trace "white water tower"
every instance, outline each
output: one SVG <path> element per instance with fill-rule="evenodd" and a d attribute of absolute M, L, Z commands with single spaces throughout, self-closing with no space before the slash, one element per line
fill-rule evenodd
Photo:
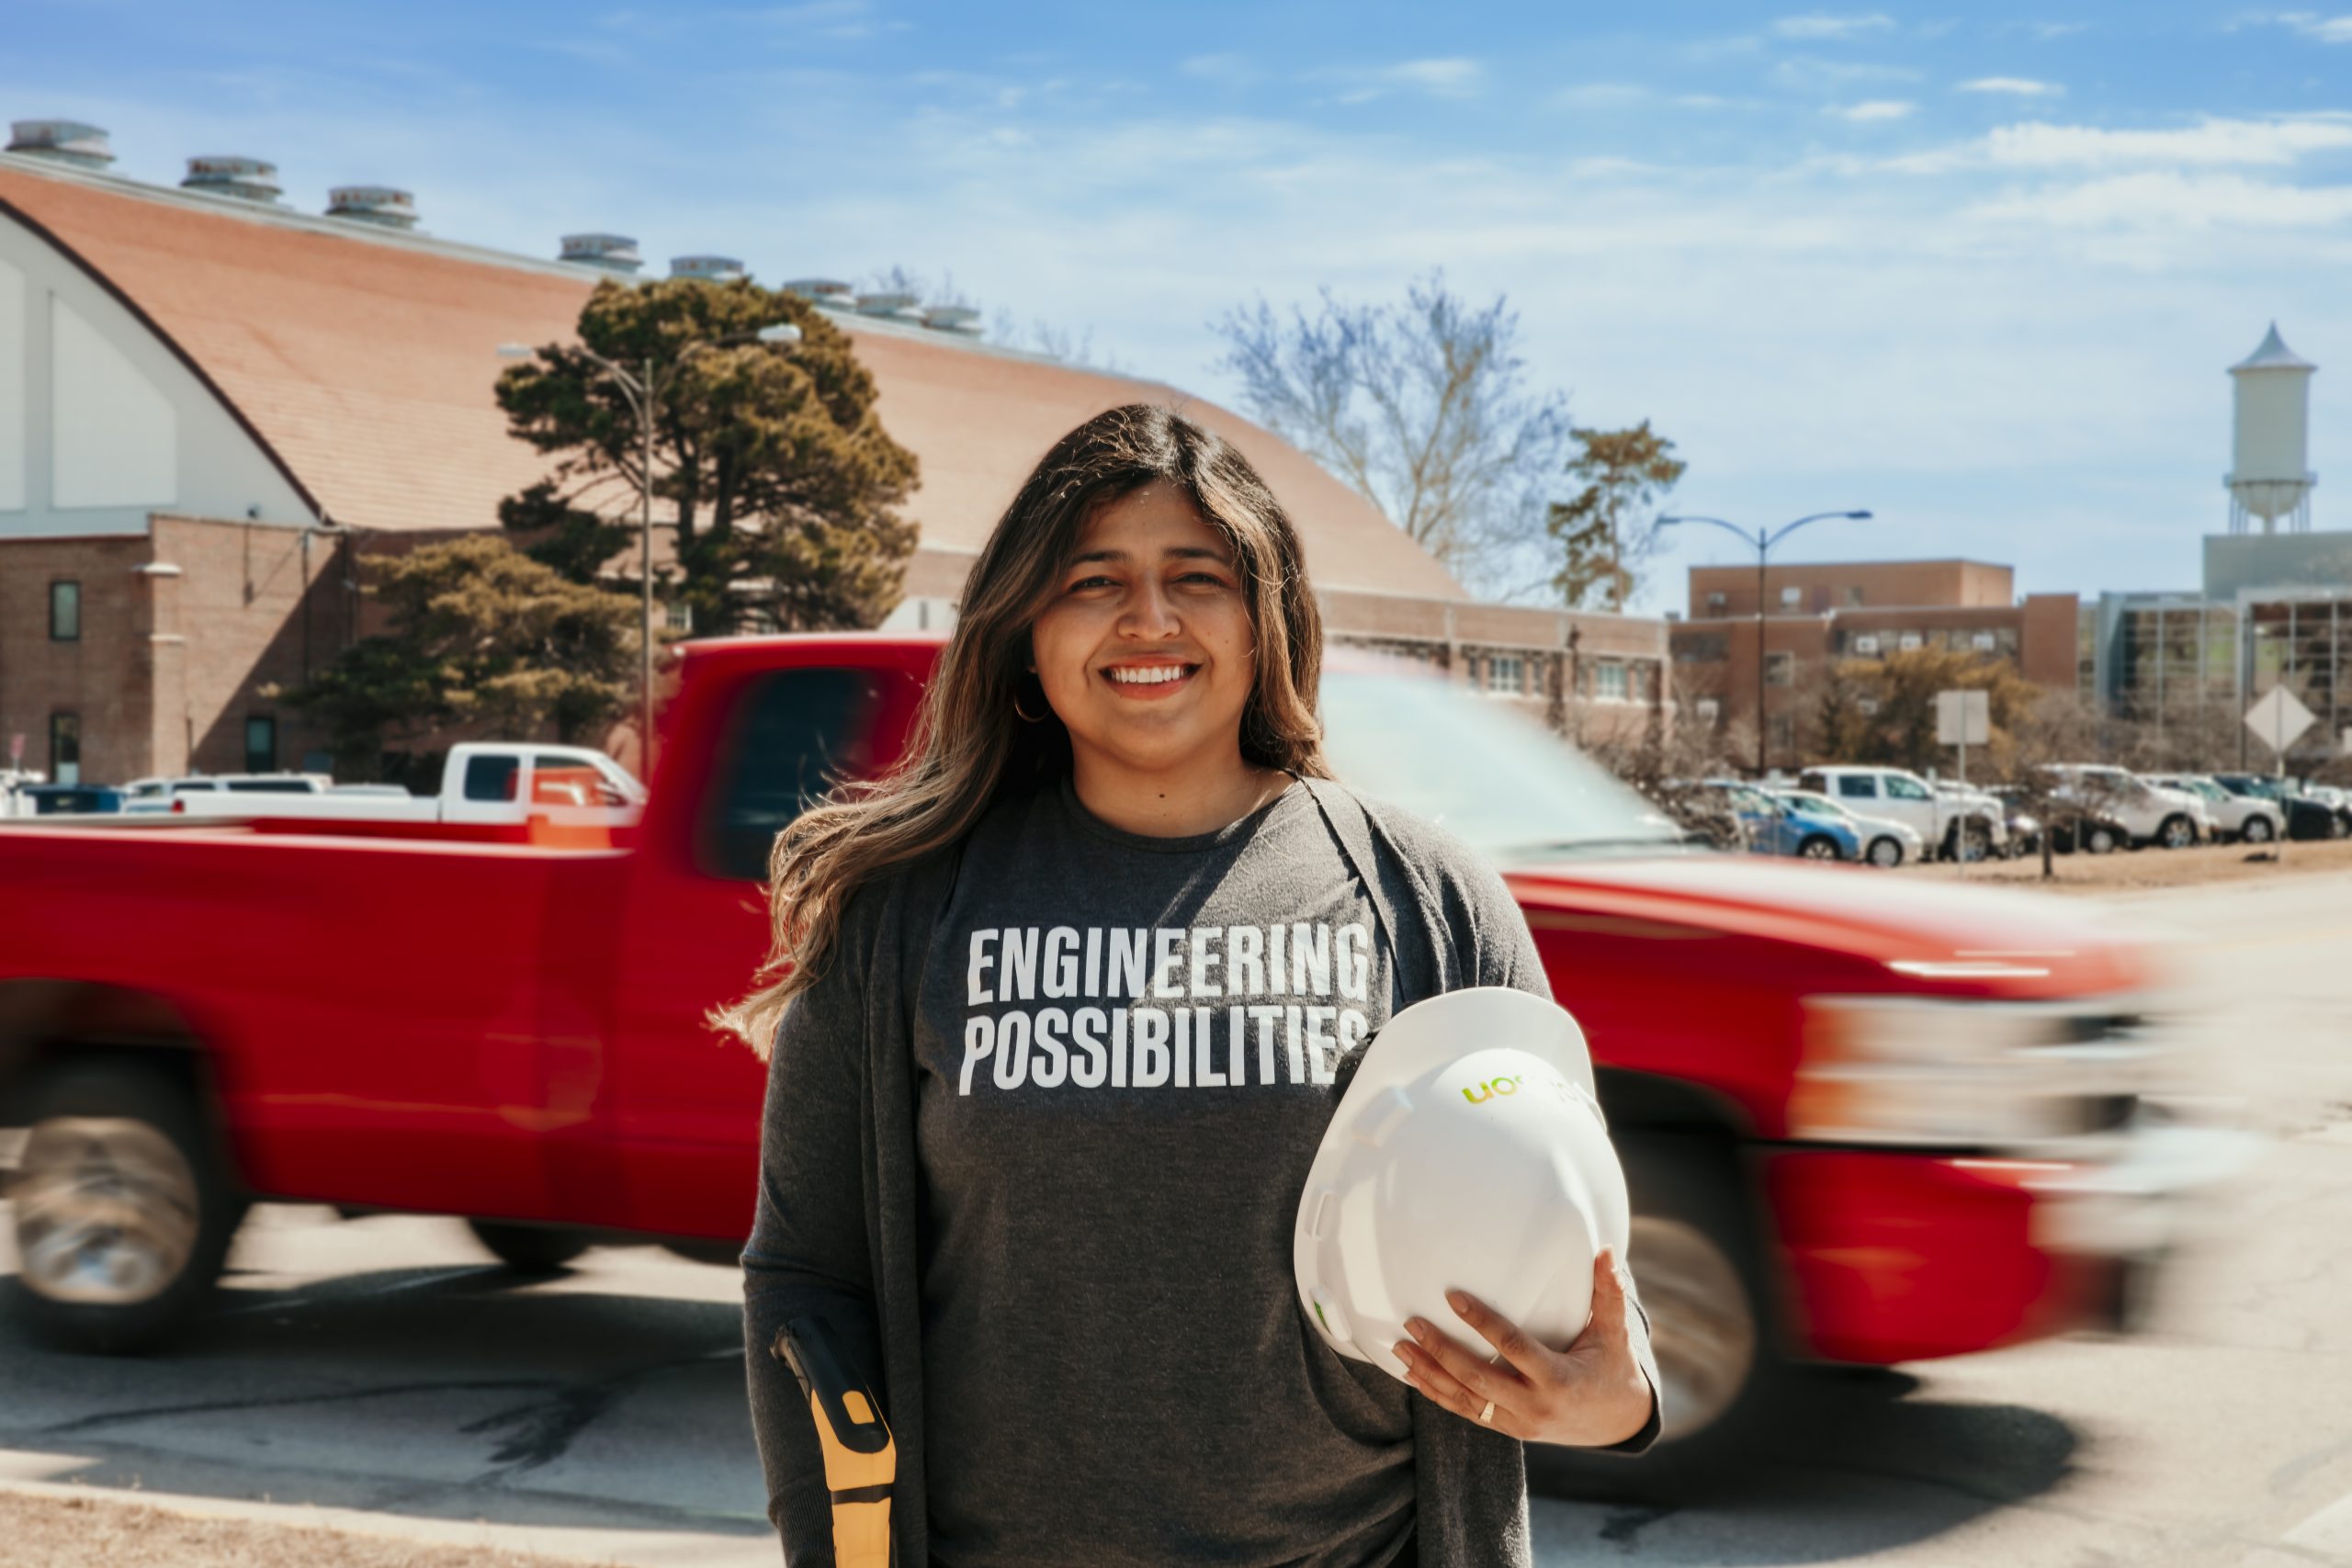
<path fill-rule="evenodd" d="M 2317 367 L 2286 347 L 2274 322 L 2259 346 L 2245 360 L 2230 368 L 2234 392 L 2233 469 L 2224 479 L 2232 497 L 2231 533 L 2246 534 L 2250 519 L 2259 519 L 2264 535 L 2273 534 L 2283 518 L 2288 532 L 2308 532 L 2310 525 L 2310 493 L 2317 479 L 2308 468 L 2308 403 L 2310 378 Z"/>

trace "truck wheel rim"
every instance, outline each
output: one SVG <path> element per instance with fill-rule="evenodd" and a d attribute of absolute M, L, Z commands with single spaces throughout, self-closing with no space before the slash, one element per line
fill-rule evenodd
<path fill-rule="evenodd" d="M 193 1253 L 199 1225 L 199 1199 L 194 1173 L 180 1148 L 148 1122 L 121 1118 L 53 1117 L 38 1123 L 28 1137 L 11 1191 L 22 1281 L 37 1295 L 63 1303 L 134 1306 L 163 1293 L 183 1274 Z"/>
<path fill-rule="evenodd" d="M 1664 1409 L 1661 1440 L 1692 1436 L 1722 1419 L 1751 1380 L 1758 1354 L 1758 1326 L 1753 1304 L 1736 1267 L 1720 1247 L 1700 1229 L 1669 1217 L 1635 1215 L 1631 1221 L 1629 1254 L 1642 1306 L 1649 1319 Z"/>

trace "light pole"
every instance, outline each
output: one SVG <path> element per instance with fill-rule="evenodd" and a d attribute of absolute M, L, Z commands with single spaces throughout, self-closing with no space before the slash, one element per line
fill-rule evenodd
<path fill-rule="evenodd" d="M 1768 734 L 1766 710 L 1766 613 L 1767 565 L 1770 549 L 1800 527 L 1825 519 L 1869 520 L 1872 514 L 1867 510 L 1819 513 L 1801 517 L 1770 531 L 1758 527 L 1751 534 L 1747 528 L 1712 516 L 1682 515 L 1658 517 L 1657 526 L 1702 523 L 1716 525 L 1756 547 L 1758 558 L 1756 622 L 1758 636 L 1756 693 L 1757 696 L 1757 776 L 1760 782 L 1768 773 Z"/>
<path fill-rule="evenodd" d="M 802 330 L 793 323 L 775 323 L 750 332 L 687 342 L 664 368 L 649 354 L 639 373 L 582 345 L 573 345 L 621 389 L 638 418 L 640 444 L 641 626 L 640 631 L 639 772 L 650 779 L 653 744 L 653 681 L 652 507 L 654 436 L 659 399 L 679 369 L 695 355 L 707 349 L 752 342 L 788 348 L 802 340 Z M 529 359 L 537 352 L 528 344 L 508 342 L 496 350 L 501 358 Z"/>

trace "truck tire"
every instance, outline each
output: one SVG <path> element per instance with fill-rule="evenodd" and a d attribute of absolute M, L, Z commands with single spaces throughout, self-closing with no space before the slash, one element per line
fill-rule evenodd
<path fill-rule="evenodd" d="M 2197 829 L 2188 817 L 2176 814 L 2164 819 L 2159 828 L 2158 841 L 2165 849 L 2177 850 L 2194 846 L 2197 841 Z"/>
<path fill-rule="evenodd" d="M 2261 844 L 2269 842 L 2275 835 L 2272 826 L 2267 817 L 2256 814 L 2248 817 L 2239 835 L 2242 841 L 2250 844 Z"/>
<path fill-rule="evenodd" d="M 2096 855 L 2111 853 L 2125 842 L 2123 836 L 2116 828 L 2103 822 L 2091 822 L 2084 825 L 2081 830 L 2082 847 L 2086 852 Z"/>
<path fill-rule="evenodd" d="M 1903 863 L 1904 852 L 1900 842 L 1890 836 L 1881 836 L 1872 840 L 1869 845 L 1866 858 L 1871 865 L 1883 869 L 1892 869 Z"/>
<path fill-rule="evenodd" d="M 67 1062 L 49 1070 L 30 1090 L 28 1129 L 17 1172 L 8 1186 L 19 1265 L 14 1286 L 17 1309 L 37 1337 L 62 1348 L 108 1354 L 144 1352 L 168 1341 L 196 1319 L 209 1298 L 244 1206 L 223 1160 L 206 1133 L 193 1093 L 171 1073 L 114 1056 Z"/>
<path fill-rule="evenodd" d="M 1946 833 L 1943 845 L 1945 859 L 1977 863 L 1989 859 L 1993 849 L 1990 829 L 1980 822 L 1962 823 L 1955 821 Z"/>
<path fill-rule="evenodd" d="M 518 1273 L 548 1274 L 561 1271 L 591 1245 L 589 1237 L 581 1232 L 561 1227 L 477 1219 L 466 1222 L 478 1241 L 503 1263 Z"/>
<path fill-rule="evenodd" d="M 1786 1376 L 1759 1214 L 1730 1148 L 1717 1138 L 1690 1134 L 1628 1132 L 1614 1140 L 1628 1181 L 1633 1217 L 1628 1259 L 1651 1333 L 1661 1383 L 1662 1431 L 1650 1450 L 1634 1459 L 1532 1443 L 1526 1450 L 1531 1483 L 1548 1495 L 1666 1500 L 1685 1497 L 1751 1458 Z"/>

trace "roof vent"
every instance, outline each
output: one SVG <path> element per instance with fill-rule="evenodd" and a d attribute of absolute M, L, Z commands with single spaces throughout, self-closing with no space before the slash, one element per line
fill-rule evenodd
<path fill-rule="evenodd" d="M 673 278 L 691 278 L 721 283 L 743 279 L 747 275 L 744 264 L 737 258 L 707 254 L 672 257 L 670 276 Z"/>
<path fill-rule="evenodd" d="M 562 236 L 560 260 L 594 266 L 612 272 L 627 275 L 635 274 L 643 265 L 635 237 L 606 233 L 582 233 Z"/>
<path fill-rule="evenodd" d="M 234 155 L 193 157 L 188 160 L 187 177 L 180 183 L 183 188 L 274 205 L 282 194 L 275 164 L 263 160 Z"/>
<path fill-rule="evenodd" d="M 823 308 L 845 310 L 854 309 L 856 303 L 853 285 L 842 280 L 820 278 L 803 278 L 789 281 L 783 285 L 784 291 L 807 299 Z"/>
<path fill-rule="evenodd" d="M 357 186 L 331 188 L 327 215 L 402 231 L 413 229 L 417 221 L 413 193 L 396 188 L 376 186 Z"/>
<path fill-rule="evenodd" d="M 975 308 L 960 305 L 935 305 L 924 309 L 922 315 L 922 324 L 933 329 L 969 336 L 979 336 L 984 333 L 979 311 Z"/>
<path fill-rule="evenodd" d="M 880 291 L 860 294 L 855 297 L 856 310 L 860 314 L 876 317 L 919 321 L 922 318 L 917 297 L 911 293 L 900 291 Z"/>
<path fill-rule="evenodd" d="M 91 169 L 103 169 L 114 161 L 106 130 L 85 123 L 62 119 L 13 121 L 7 152 L 42 157 Z"/>

